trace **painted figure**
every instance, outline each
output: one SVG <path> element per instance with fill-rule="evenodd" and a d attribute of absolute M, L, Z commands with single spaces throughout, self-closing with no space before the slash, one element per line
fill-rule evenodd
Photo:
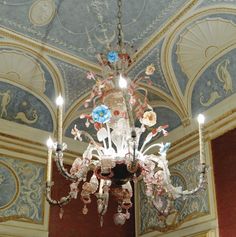
<path fill-rule="evenodd" d="M 217 65 L 216 72 L 219 81 L 220 81 L 224 83 L 224 86 L 223 86 L 226 93 L 233 92 L 233 90 L 232 79 L 227 67 L 230 63 L 229 59 L 226 59 Z"/>
<path fill-rule="evenodd" d="M 10 90 L 5 91 L 7 92 L 0 93 L 0 96 L 2 96 L 1 103 L 1 112 L 0 117 L 2 118 L 3 116 L 7 117 L 7 107 L 10 102 L 11 98 L 10 94 Z"/>

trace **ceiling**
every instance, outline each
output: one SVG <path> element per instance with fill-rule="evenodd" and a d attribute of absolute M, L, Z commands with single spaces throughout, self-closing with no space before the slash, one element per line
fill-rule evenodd
<path fill-rule="evenodd" d="M 66 135 L 70 137 L 70 129 L 75 122 L 79 123 L 81 127 L 85 126 L 79 121 L 79 115 L 84 111 L 83 102 L 93 87 L 93 82 L 86 79 L 86 71 L 101 73 L 101 69 L 96 59 L 96 53 L 104 51 L 108 43 L 116 44 L 116 19 L 117 5 L 116 0 L 0 0 L 0 118 L 5 119 L 50 132 L 55 129 L 55 116 L 56 112 L 54 104 L 55 96 L 61 91 L 66 100 L 64 126 Z M 149 101 L 157 112 L 159 124 L 169 124 L 171 130 L 181 125 L 187 126 L 191 118 L 195 117 L 199 112 L 203 112 L 235 93 L 236 85 L 236 48 L 236 0 L 124 0 L 122 7 L 122 21 L 125 41 L 133 45 L 137 51 L 133 56 L 135 61 L 128 70 L 128 75 L 132 78 L 142 75 L 146 66 L 153 63 L 156 68 L 155 74 L 151 76 L 152 84 L 139 83 L 149 90 Z"/>

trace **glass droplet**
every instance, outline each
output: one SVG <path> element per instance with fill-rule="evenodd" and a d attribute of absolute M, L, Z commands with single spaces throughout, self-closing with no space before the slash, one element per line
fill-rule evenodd
<path fill-rule="evenodd" d="M 85 216 L 88 212 L 88 207 L 87 209 L 86 204 L 83 208 L 82 212 Z"/>

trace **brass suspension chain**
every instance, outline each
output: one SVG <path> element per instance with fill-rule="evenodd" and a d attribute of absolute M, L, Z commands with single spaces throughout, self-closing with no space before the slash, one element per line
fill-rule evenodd
<path fill-rule="evenodd" d="M 118 44 L 121 51 L 122 47 L 123 41 L 122 36 L 123 35 L 122 28 L 122 22 L 121 24 L 122 12 L 121 10 L 122 6 L 122 0 L 117 0 L 118 9 L 117 18 L 117 23 L 118 37 L 117 35 L 118 39 Z"/>

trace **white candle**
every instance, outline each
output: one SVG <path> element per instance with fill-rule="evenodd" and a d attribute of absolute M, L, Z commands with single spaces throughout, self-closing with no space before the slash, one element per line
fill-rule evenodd
<path fill-rule="evenodd" d="M 52 156 L 53 146 L 53 142 L 51 138 L 49 136 L 49 138 L 47 142 L 48 150 L 48 154 L 47 169 L 47 182 L 51 182 L 52 168 Z"/>
<path fill-rule="evenodd" d="M 201 164 L 205 164 L 205 150 L 204 135 L 204 125 L 205 117 L 201 114 L 200 113 L 198 117 L 199 129 L 199 140 L 200 158 L 200 162 Z"/>
<path fill-rule="evenodd" d="M 62 117 L 63 109 L 63 102 L 64 102 L 62 97 L 60 94 L 57 98 L 56 103 L 58 107 L 57 112 L 57 120 L 58 118 L 57 125 L 57 140 L 58 144 L 62 145 L 62 129 L 63 121 Z"/>

